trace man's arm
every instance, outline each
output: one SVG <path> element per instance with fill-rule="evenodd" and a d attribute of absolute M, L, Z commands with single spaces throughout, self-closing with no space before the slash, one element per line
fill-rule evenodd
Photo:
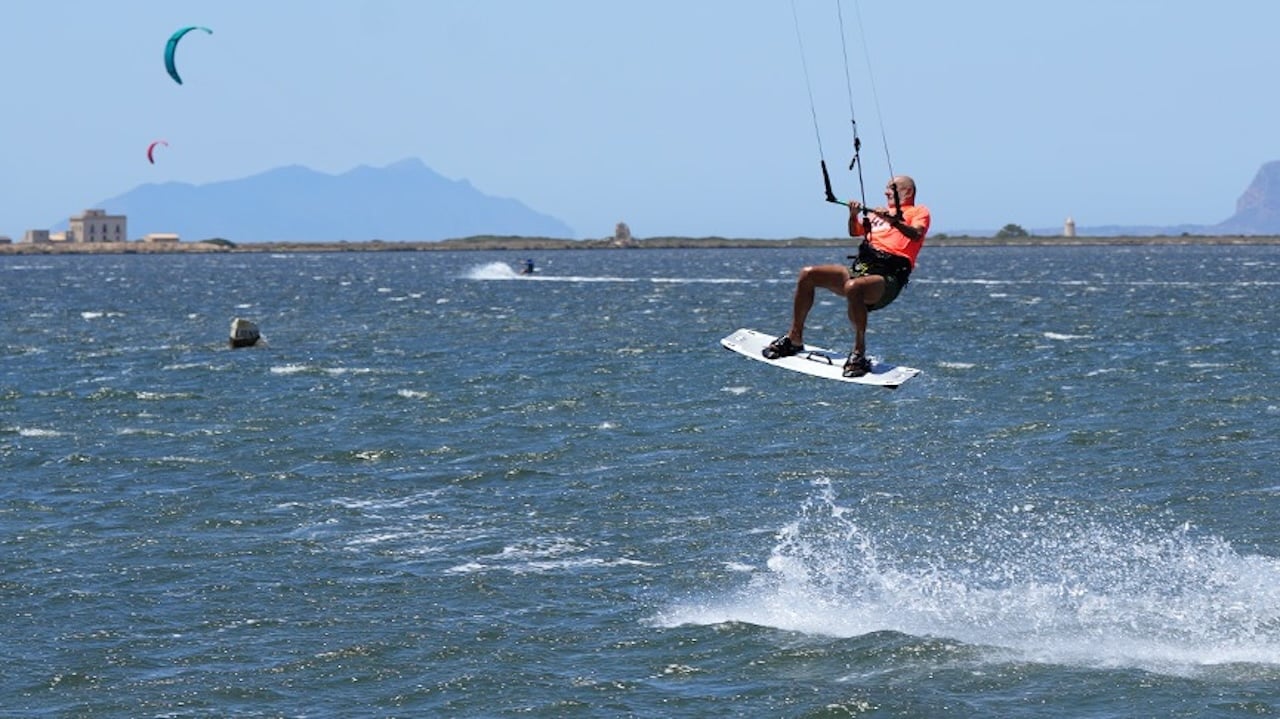
<path fill-rule="evenodd" d="M 849 237 L 862 237 L 865 233 L 865 229 L 862 224 L 860 213 L 862 209 L 862 205 L 857 200 L 850 200 L 847 204 L 850 209 L 848 224 Z"/>
<path fill-rule="evenodd" d="M 891 213 L 885 208 L 868 208 L 870 212 L 874 213 L 886 220 L 892 227 L 900 232 L 911 241 L 919 241 L 924 237 L 925 228 L 912 225 L 905 222 L 895 213 Z"/>

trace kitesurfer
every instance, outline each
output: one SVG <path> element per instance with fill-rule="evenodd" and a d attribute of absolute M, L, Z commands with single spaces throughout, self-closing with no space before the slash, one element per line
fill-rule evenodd
<path fill-rule="evenodd" d="M 533 258 L 529 258 L 524 260 L 523 266 L 521 274 L 530 275 L 535 272 L 535 266 Z"/>
<path fill-rule="evenodd" d="M 803 350 L 803 336 L 806 318 L 814 302 L 815 288 L 821 287 L 844 297 L 847 302 L 847 312 L 855 333 L 853 349 L 843 368 L 843 377 L 859 377 L 871 371 L 871 364 L 866 357 L 865 339 L 868 313 L 883 308 L 892 302 L 907 283 L 931 223 L 931 214 L 926 206 L 916 204 L 916 185 L 911 176 L 894 176 L 885 189 L 886 207 L 865 208 L 856 200 L 849 201 L 848 231 L 851 237 L 864 237 L 856 256 L 849 256 L 853 261 L 849 267 L 837 264 L 807 266 L 800 271 L 795 290 L 792 323 L 787 333 L 775 340 L 761 352 L 770 360 L 797 354 Z M 864 226 L 864 212 L 868 219 Z"/>

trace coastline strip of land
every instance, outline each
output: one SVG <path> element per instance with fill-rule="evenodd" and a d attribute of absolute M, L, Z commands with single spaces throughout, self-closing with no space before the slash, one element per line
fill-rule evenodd
<path fill-rule="evenodd" d="M 0 255 L 220 253 L 277 253 L 462 251 L 466 250 L 532 252 L 592 249 L 722 249 L 745 248 L 846 247 L 857 245 L 854 238 L 818 238 L 760 239 L 711 237 L 654 237 L 618 242 L 611 238 L 588 240 L 509 236 L 478 236 L 436 241 L 386 241 L 378 240 L 342 242 L 234 242 L 218 239 L 189 242 L 57 242 L 0 244 Z M 990 237 L 942 236 L 926 240 L 931 247 L 1034 247 L 1198 245 L 1280 245 L 1280 236 L 1214 236 L 1180 235 L 1176 236 L 1088 237 Z"/>

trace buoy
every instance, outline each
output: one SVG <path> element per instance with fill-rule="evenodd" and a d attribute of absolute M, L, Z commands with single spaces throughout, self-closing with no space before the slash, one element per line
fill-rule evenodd
<path fill-rule="evenodd" d="M 235 318 L 231 324 L 229 341 L 231 348 L 236 348 L 249 347 L 254 345 L 260 340 L 260 332 L 258 326 L 251 321 L 243 318 Z"/>

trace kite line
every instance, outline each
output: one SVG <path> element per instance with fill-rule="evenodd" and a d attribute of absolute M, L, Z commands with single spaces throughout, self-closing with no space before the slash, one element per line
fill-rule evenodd
<path fill-rule="evenodd" d="M 859 200 L 864 217 L 870 212 L 867 206 L 863 166 L 860 154 L 862 143 L 858 132 L 844 16 L 840 0 L 834 0 L 839 30 L 852 136 L 853 154 L 847 169 L 856 172 L 859 186 Z M 790 0 L 797 41 L 801 58 L 801 64 L 816 137 L 825 193 L 825 201 L 838 204 L 847 204 L 836 197 L 825 159 L 812 85 L 797 8 L 795 0 Z M 855 2 L 855 8 L 860 36 L 870 78 L 871 92 L 890 176 L 895 177 L 881 113 L 860 13 Z M 895 206 L 900 206 L 897 187 L 895 183 L 892 187 Z"/>

